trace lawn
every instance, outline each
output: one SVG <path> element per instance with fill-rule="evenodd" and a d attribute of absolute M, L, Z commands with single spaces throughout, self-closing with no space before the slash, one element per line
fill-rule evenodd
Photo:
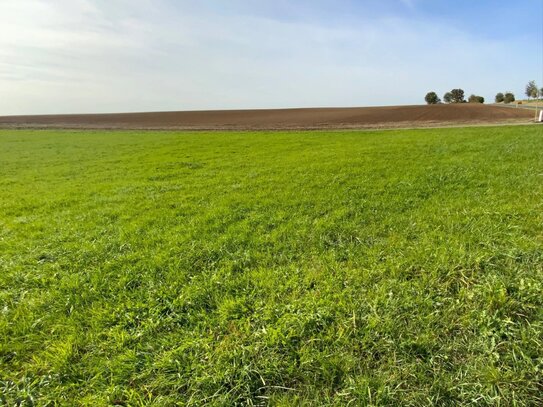
<path fill-rule="evenodd" d="M 543 403 L 543 129 L 533 126 L 353 132 L 212 132 L 0 131 L 0 405 L 165 406 L 176 405 L 373 406 L 537 406 Z"/>

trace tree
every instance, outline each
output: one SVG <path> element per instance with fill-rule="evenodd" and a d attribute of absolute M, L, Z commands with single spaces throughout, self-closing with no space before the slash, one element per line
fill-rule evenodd
<path fill-rule="evenodd" d="M 436 93 L 432 91 L 432 92 L 427 93 L 425 97 L 425 100 L 428 105 L 433 104 L 437 104 L 441 102 L 441 101 Z"/>
<path fill-rule="evenodd" d="M 504 94 L 500 92 L 498 93 L 497 93 L 495 97 L 495 101 L 496 103 L 500 103 L 504 102 Z"/>
<path fill-rule="evenodd" d="M 479 96 L 472 94 L 471 96 L 470 94 L 469 100 L 468 98 L 469 103 L 484 103 L 484 97 L 480 96 Z"/>
<path fill-rule="evenodd" d="M 511 103 L 515 101 L 515 97 L 513 93 L 509 92 L 506 92 L 504 96 L 504 103 L 508 104 Z"/>
<path fill-rule="evenodd" d="M 446 92 L 448 93 L 445 93 L 443 97 L 443 101 L 446 103 L 451 103 L 452 101 L 452 93 L 450 92 Z"/>
<path fill-rule="evenodd" d="M 537 98 L 539 92 L 536 84 L 533 80 L 527 83 L 525 90 L 525 94 L 529 97 L 527 98 Z"/>
<path fill-rule="evenodd" d="M 465 102 L 464 95 L 464 90 L 460 89 L 454 89 L 450 92 L 452 96 L 452 102 L 455 103 L 461 103 Z"/>

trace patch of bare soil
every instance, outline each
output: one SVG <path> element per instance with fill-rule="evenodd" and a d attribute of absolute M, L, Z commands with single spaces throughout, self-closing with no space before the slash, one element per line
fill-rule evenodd
<path fill-rule="evenodd" d="M 359 129 L 427 127 L 529 123 L 533 117 L 533 112 L 523 109 L 512 109 L 494 105 L 466 104 L 398 106 L 381 107 L 344 108 L 263 109 L 259 110 L 188 111 L 108 114 L 39 115 L 33 116 L 0 116 L 0 128 L 111 129 L 153 129 L 202 130 L 286 130 L 309 129 Z"/>

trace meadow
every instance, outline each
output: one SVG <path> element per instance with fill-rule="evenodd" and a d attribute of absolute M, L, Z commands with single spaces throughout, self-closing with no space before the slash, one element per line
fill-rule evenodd
<path fill-rule="evenodd" d="M 163 406 L 239 405 L 308 406 L 542 406 L 543 400 L 543 130 L 534 126 L 348 132 L 193 132 L 0 130 L 0 405 Z"/>

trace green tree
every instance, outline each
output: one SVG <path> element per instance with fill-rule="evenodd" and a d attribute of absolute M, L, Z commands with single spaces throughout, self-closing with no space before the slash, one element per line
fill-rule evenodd
<path fill-rule="evenodd" d="M 506 92 L 504 96 L 504 103 L 508 104 L 511 103 L 515 101 L 515 97 L 513 93 L 509 92 Z"/>
<path fill-rule="evenodd" d="M 451 92 L 446 92 L 448 93 L 445 93 L 443 97 L 443 101 L 446 103 L 451 103 L 452 101 L 452 96 Z"/>
<path fill-rule="evenodd" d="M 471 96 L 470 94 L 469 100 L 468 98 L 469 103 L 484 103 L 484 97 L 480 96 L 479 96 L 472 94 Z"/>
<path fill-rule="evenodd" d="M 536 84 L 533 80 L 527 83 L 525 90 L 525 94 L 529 97 L 527 98 L 537 98 L 539 92 Z"/>
<path fill-rule="evenodd" d="M 433 104 L 437 104 L 441 101 L 437 94 L 436 93 L 432 91 L 433 92 L 428 92 L 425 97 L 425 100 L 428 105 Z"/>
<path fill-rule="evenodd" d="M 500 103 L 504 102 L 504 94 L 500 92 L 498 93 L 497 93 L 495 97 L 495 101 L 496 103 Z"/>
<path fill-rule="evenodd" d="M 452 101 L 454 103 L 461 103 L 465 102 L 464 95 L 464 90 L 460 89 L 453 89 L 452 91 L 451 89 Z"/>

